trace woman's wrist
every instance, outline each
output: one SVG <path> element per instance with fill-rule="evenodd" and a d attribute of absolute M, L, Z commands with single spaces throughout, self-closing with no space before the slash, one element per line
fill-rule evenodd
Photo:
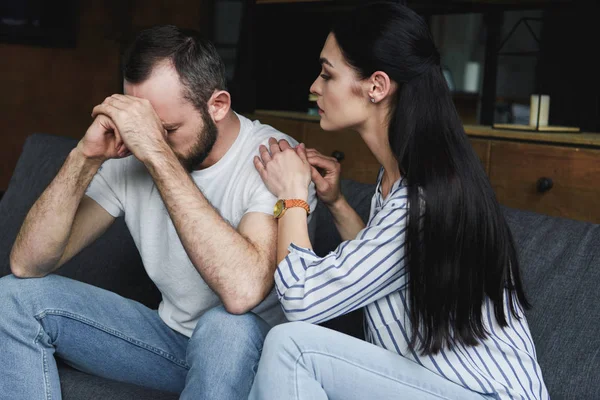
<path fill-rule="evenodd" d="M 298 199 L 306 201 L 308 200 L 308 188 L 291 188 L 289 189 L 283 190 L 278 194 L 278 198 L 281 199 Z"/>
<path fill-rule="evenodd" d="M 348 204 L 344 196 L 340 194 L 340 195 L 335 201 L 326 204 L 330 211 L 334 212 L 343 210 L 347 205 Z"/>

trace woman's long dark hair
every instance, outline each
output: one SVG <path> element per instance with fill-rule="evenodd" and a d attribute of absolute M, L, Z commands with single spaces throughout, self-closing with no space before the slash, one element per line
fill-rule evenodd
<path fill-rule="evenodd" d="M 410 345 L 414 348 L 419 341 L 419 350 L 425 354 L 435 354 L 445 347 L 451 348 L 456 342 L 472 346 L 488 336 L 482 317 L 482 306 L 487 295 L 493 303 L 495 318 L 502 327 L 507 325 L 504 297 L 508 288 L 510 312 L 518 318 L 518 307 L 529 308 L 522 286 L 514 241 L 484 170 L 465 133 L 440 66 L 440 57 L 425 21 L 409 8 L 391 2 L 379 2 L 360 7 L 339 19 L 332 31 L 346 60 L 364 80 L 377 71 L 384 71 L 399 85 L 390 114 L 389 141 L 407 181 L 410 205 L 407 239 L 410 319 L 413 328 Z"/>

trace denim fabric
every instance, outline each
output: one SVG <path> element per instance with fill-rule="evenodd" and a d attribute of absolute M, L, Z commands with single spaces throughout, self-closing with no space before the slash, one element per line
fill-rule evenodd
<path fill-rule="evenodd" d="M 61 399 L 61 389 L 55 356 L 80 371 L 99 377 L 174 393 L 182 392 L 181 399 L 231 400 L 247 398 L 259 360 L 264 339 L 269 329 L 268 324 L 254 314 L 234 315 L 228 313 L 221 307 L 210 310 L 201 317 L 191 339 L 172 330 L 159 318 L 158 313 L 137 302 L 126 299 L 114 293 L 63 277 L 52 275 L 42 278 L 20 279 L 11 275 L 0 278 L 0 304 L 4 305 L 0 323 L 0 359 L 4 361 L 0 373 L 0 392 L 4 398 L 13 400 L 48 399 Z"/>
<path fill-rule="evenodd" d="M 249 400 L 283 399 L 290 400 L 319 400 L 336 399 L 353 400 L 372 399 L 473 400 L 494 399 L 493 395 L 486 396 L 469 390 L 434 373 L 401 355 L 341 333 L 304 322 L 292 322 L 273 327 L 265 342 L 263 354 Z"/>

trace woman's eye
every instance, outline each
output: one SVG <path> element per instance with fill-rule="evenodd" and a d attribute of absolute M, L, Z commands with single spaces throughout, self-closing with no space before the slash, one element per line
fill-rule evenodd
<path fill-rule="evenodd" d="M 325 74 L 321 74 L 320 77 L 324 80 L 326 81 L 330 79 L 331 77 L 329 75 Z"/>

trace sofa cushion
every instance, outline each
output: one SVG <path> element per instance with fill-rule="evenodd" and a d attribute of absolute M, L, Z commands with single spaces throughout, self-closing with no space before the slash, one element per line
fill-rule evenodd
<path fill-rule="evenodd" d="M 118 218 L 106 233 L 59 269 L 57 274 L 91 284 L 117 293 L 123 296 L 139 301 L 152 308 L 157 308 L 160 298 L 160 293 L 145 272 L 139 254 L 122 218 Z M 10 274 L 9 257 L 12 246 L 22 223 L 28 211 L 57 173 L 70 151 L 77 143 L 76 139 L 43 134 L 35 134 L 28 137 L 6 192 L 0 202 L 0 276 Z"/>
<path fill-rule="evenodd" d="M 108 399 L 115 400 L 135 399 L 162 400 L 175 400 L 179 398 L 179 394 L 171 393 L 142 387 L 137 385 L 115 381 L 87 374 L 74 369 L 64 364 L 59 362 L 59 372 L 61 384 L 61 392 L 64 400 L 75 400 L 79 399 L 92 400 L 104 400 Z"/>
<path fill-rule="evenodd" d="M 504 208 L 506 218 L 510 226 L 518 249 L 525 290 L 533 307 L 526 314 L 546 384 L 552 397 L 559 399 L 600 399 L 600 385 L 597 379 L 600 368 L 599 336 L 600 328 L 600 297 L 598 287 L 600 283 L 600 225 L 541 215 L 525 211 Z"/>

